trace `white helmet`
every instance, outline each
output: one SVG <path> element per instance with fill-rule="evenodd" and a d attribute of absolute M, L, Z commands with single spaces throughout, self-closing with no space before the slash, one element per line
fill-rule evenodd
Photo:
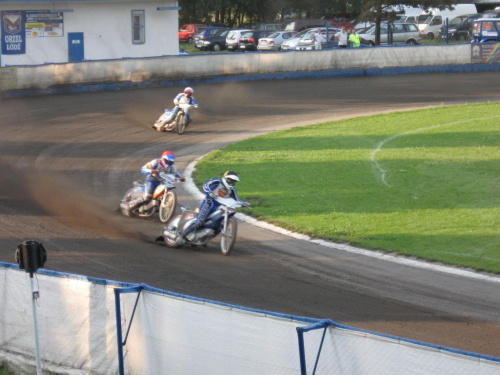
<path fill-rule="evenodd" d="M 185 93 L 188 97 L 192 96 L 192 95 L 194 92 L 193 88 L 189 87 L 186 87 L 184 90 L 184 95 Z"/>
<path fill-rule="evenodd" d="M 222 181 L 225 187 L 229 190 L 230 190 L 235 186 L 236 182 L 238 182 L 240 181 L 238 176 L 235 172 L 231 171 L 227 171 L 223 174 L 222 179 Z"/>

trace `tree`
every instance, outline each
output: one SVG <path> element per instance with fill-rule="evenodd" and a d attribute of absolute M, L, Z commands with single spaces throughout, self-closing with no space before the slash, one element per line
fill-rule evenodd
<path fill-rule="evenodd" d="M 377 0 L 367 0 L 365 1 L 361 0 L 361 12 L 359 18 L 362 21 L 375 21 L 375 45 L 380 45 L 380 26 L 383 19 L 387 20 L 389 22 L 394 21 L 397 15 L 402 13 L 404 11 L 404 7 L 411 7 L 420 8 L 424 10 L 432 8 L 437 8 L 441 10 L 448 9 L 453 9 L 452 0 L 431 0 L 409 1 L 403 3 L 392 0 L 387 1 Z"/>

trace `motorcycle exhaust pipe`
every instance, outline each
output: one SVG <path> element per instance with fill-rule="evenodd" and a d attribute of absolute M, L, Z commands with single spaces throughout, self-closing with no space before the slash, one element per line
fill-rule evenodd
<path fill-rule="evenodd" d="M 170 238 L 168 239 L 176 240 L 178 235 L 176 234 L 178 233 L 173 233 L 166 230 L 163 233 L 164 236 Z"/>

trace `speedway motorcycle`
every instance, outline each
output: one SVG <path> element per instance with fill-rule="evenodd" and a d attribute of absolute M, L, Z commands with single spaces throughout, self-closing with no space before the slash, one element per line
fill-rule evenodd
<path fill-rule="evenodd" d="M 177 196 L 175 190 L 175 182 L 178 181 L 174 174 L 168 174 L 160 171 L 159 176 L 163 179 L 163 183 L 159 184 L 154 191 L 152 199 L 148 202 L 140 205 L 134 209 L 127 215 L 127 209 L 130 202 L 136 199 L 144 196 L 145 190 L 145 184 L 141 181 L 135 181 L 132 188 L 127 191 L 121 201 L 120 206 L 120 210 L 125 216 L 135 216 L 143 218 L 149 218 L 159 211 L 159 218 L 161 222 L 165 223 L 172 218 L 177 202 Z M 184 180 L 182 177 L 180 181 Z"/>
<path fill-rule="evenodd" d="M 172 114 L 173 110 L 165 109 L 164 113 L 157 119 L 153 126 L 158 132 L 171 131 L 176 130 L 179 135 L 183 134 L 188 124 L 188 116 L 189 111 L 193 108 L 198 108 L 198 105 L 184 104 L 179 104 L 180 111 L 178 113 L 175 118 L 172 119 Z"/>
<path fill-rule="evenodd" d="M 217 200 L 220 204 L 219 208 L 208 216 L 202 227 L 195 231 L 193 231 L 186 236 L 186 244 L 193 246 L 206 246 L 209 240 L 221 233 L 220 248 L 223 255 L 228 256 L 233 248 L 236 240 L 237 232 L 237 221 L 235 217 L 236 209 L 242 207 L 250 207 L 249 203 L 229 198 L 224 198 L 218 197 Z M 193 211 L 183 207 L 182 209 L 183 213 L 171 219 L 163 231 L 161 236 L 156 239 L 156 242 L 164 243 L 167 247 L 176 248 L 183 246 L 178 244 L 176 240 L 184 228 L 195 220 L 199 210 Z"/>

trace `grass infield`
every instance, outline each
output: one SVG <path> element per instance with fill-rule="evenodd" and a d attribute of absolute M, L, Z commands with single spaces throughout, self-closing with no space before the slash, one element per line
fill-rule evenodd
<path fill-rule="evenodd" d="M 436 108 L 363 117 L 294 128 L 257 137 L 214 151 L 200 162 L 194 175 L 197 185 L 227 170 L 239 172 L 241 180 L 237 188 L 241 198 L 252 202 L 252 207 L 246 211 L 254 217 L 309 236 L 369 249 L 375 249 L 478 270 L 500 273 L 500 102 Z"/>

